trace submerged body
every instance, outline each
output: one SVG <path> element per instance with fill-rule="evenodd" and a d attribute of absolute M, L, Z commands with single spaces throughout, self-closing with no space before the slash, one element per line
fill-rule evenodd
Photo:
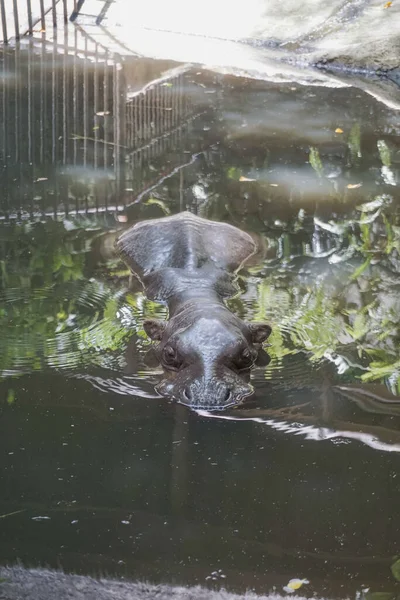
<path fill-rule="evenodd" d="M 139 223 L 122 234 L 116 244 L 118 252 L 143 284 L 146 295 L 153 300 L 168 303 L 169 321 L 152 319 L 144 321 L 144 328 L 148 336 L 158 343 L 155 350 L 166 376 L 156 389 L 162 393 L 194 408 L 222 408 L 239 403 L 253 391 L 249 383 L 251 366 L 263 355 L 261 344 L 271 333 L 269 325 L 262 323 L 247 323 L 236 316 L 225 306 L 224 299 L 236 293 L 235 273 L 257 249 L 249 235 L 230 225 L 212 222 L 186 212 L 171 217 Z"/>

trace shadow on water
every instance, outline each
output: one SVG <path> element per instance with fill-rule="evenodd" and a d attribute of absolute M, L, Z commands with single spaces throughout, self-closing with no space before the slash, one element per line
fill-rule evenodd
<path fill-rule="evenodd" d="M 398 461 L 400 449 L 399 258 L 400 248 L 399 176 L 400 151 L 398 115 L 358 90 L 266 83 L 225 77 L 181 65 L 138 60 L 121 61 L 110 55 L 71 53 L 31 44 L 30 48 L 9 49 L 0 56 L 1 81 L 0 318 L 0 416 L 0 515 L 23 511 L 0 521 L 0 558 L 4 562 L 20 559 L 29 564 L 49 564 L 87 573 L 102 570 L 112 574 L 163 581 L 223 583 L 232 589 L 265 591 L 299 576 L 311 579 L 307 591 L 346 597 L 364 585 L 375 590 L 394 589 L 390 566 L 399 549 Z M 145 357 L 150 347 L 142 328 L 143 317 L 166 317 L 165 307 L 145 299 L 140 287 L 113 254 L 114 239 L 125 228 L 139 220 L 185 211 L 234 224 L 252 234 L 260 250 L 240 275 L 241 294 L 228 303 L 241 318 L 271 321 L 270 364 L 252 373 L 256 394 L 246 405 L 220 414 L 192 413 L 157 396 L 153 389 L 160 376 L 159 366 L 148 367 Z"/>

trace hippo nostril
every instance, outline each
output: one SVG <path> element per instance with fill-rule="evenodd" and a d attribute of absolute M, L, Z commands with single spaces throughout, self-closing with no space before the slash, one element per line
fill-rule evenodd
<path fill-rule="evenodd" d="M 232 394 L 230 389 L 228 387 L 225 391 L 223 401 L 225 402 L 229 402 L 231 398 Z"/>
<path fill-rule="evenodd" d="M 183 393 L 184 398 L 189 402 L 191 402 L 193 398 L 192 392 L 190 388 L 188 386 L 184 388 Z"/>

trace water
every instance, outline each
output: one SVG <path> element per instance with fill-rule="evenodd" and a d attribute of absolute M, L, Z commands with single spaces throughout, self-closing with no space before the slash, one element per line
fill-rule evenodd
<path fill-rule="evenodd" d="M 280 589 L 293 577 L 306 577 L 312 582 L 301 591 L 345 598 L 364 588 L 395 593 L 397 583 L 389 569 L 399 551 L 400 356 L 399 351 L 400 193 L 400 125 L 398 114 L 356 88 L 334 89 L 236 79 L 171 64 L 132 60 L 123 65 L 103 56 L 59 55 L 54 48 L 32 47 L 1 54 L 1 80 L 0 321 L 2 340 L 0 351 L 0 515 L 10 515 L 0 520 L 0 561 L 50 565 L 84 573 L 102 572 L 132 578 L 227 587 L 235 591 Z M 267 320 L 273 326 L 269 365 L 253 371 L 254 397 L 242 407 L 217 414 L 191 412 L 160 397 L 153 390 L 162 372 L 146 356 L 150 347 L 141 326 L 144 316 L 166 317 L 165 308 L 147 300 L 113 252 L 113 243 L 120 230 L 139 220 L 184 211 L 234 224 L 252 234 L 261 248 L 240 278 L 241 294 L 228 303 L 241 318 Z M 173 68 L 173 77 L 137 93 L 146 82 Z"/>

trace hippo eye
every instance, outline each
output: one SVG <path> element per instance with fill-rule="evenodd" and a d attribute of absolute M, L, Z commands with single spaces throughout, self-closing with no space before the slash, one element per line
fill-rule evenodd
<path fill-rule="evenodd" d="M 166 345 L 164 348 L 163 353 L 163 362 L 167 365 L 171 367 L 177 368 L 180 366 L 181 362 L 178 356 L 176 349 L 170 345 Z"/>
<path fill-rule="evenodd" d="M 176 356 L 176 351 L 172 346 L 168 345 L 164 347 L 163 354 L 163 355 L 166 360 L 169 361 L 174 360 Z"/>
<path fill-rule="evenodd" d="M 246 348 L 241 351 L 237 362 L 240 369 L 248 368 L 252 365 L 254 358 L 252 352 L 247 348 Z"/>

